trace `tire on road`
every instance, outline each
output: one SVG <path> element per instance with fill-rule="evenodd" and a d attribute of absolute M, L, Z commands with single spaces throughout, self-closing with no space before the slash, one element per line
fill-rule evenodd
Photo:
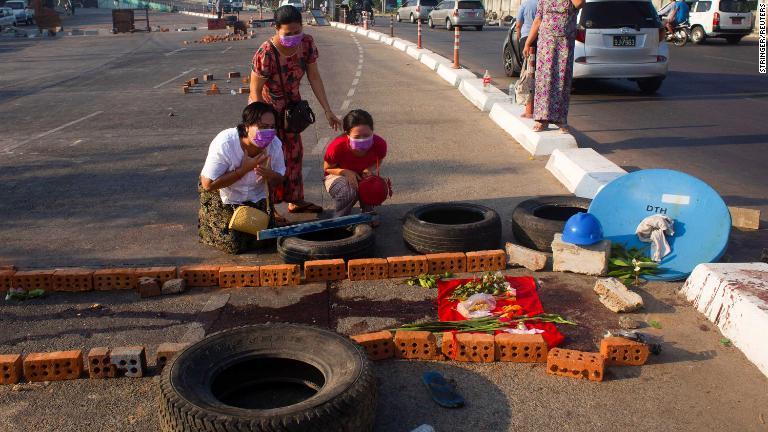
<path fill-rule="evenodd" d="M 706 40 L 706 33 L 702 26 L 696 26 L 691 29 L 690 41 L 696 44 L 703 44 Z"/>
<path fill-rule="evenodd" d="M 469 203 L 436 203 L 416 207 L 406 214 L 403 225 L 403 237 L 406 244 L 412 249 L 420 253 L 458 252 L 495 249 L 499 247 L 502 229 L 500 218 L 496 211 L 485 206 Z"/>
<path fill-rule="evenodd" d="M 512 47 L 511 43 L 506 43 L 503 48 L 502 61 L 503 66 L 504 64 L 505 76 L 512 77 L 519 76 L 520 70 L 517 64 L 517 60 Z"/>
<path fill-rule="evenodd" d="M 346 260 L 371 256 L 374 252 L 375 242 L 374 230 L 367 224 L 361 224 L 349 227 L 345 227 L 305 234 L 293 237 L 282 237 L 277 240 L 277 252 L 286 263 L 303 264 L 305 261 L 342 258 Z"/>
<path fill-rule="evenodd" d="M 562 233 L 567 219 L 574 214 L 587 211 L 591 200 L 572 196 L 542 196 L 523 201 L 516 207 L 512 214 L 511 221 L 513 233 L 518 244 L 537 250 L 545 252 L 552 252 L 551 244 L 556 233 Z"/>
<path fill-rule="evenodd" d="M 435 27 L 434 23 L 433 22 L 431 15 L 429 18 L 428 16 L 428 24 L 429 28 L 434 29 Z"/>
<path fill-rule="evenodd" d="M 446 18 L 446 25 L 445 23 L 446 30 L 451 31 L 452 31 L 454 27 L 452 22 L 451 22 L 450 18 Z"/>
<path fill-rule="evenodd" d="M 272 432 L 295 431 L 371 431 L 373 427 L 377 395 L 376 383 L 371 364 L 362 348 L 339 334 L 319 328 L 290 324 L 268 324 L 239 327 L 213 334 L 183 351 L 163 371 L 160 384 L 160 429 L 164 432 L 189 432 L 268 431 Z"/>

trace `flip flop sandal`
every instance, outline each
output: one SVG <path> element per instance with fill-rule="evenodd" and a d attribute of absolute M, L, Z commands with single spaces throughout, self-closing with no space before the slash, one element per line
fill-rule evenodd
<path fill-rule="evenodd" d="M 304 203 L 306 204 L 296 206 L 292 209 L 289 207 L 288 211 L 291 213 L 318 213 L 318 214 L 323 212 L 323 208 L 315 204 L 311 203 Z"/>
<path fill-rule="evenodd" d="M 548 129 L 548 125 L 546 125 L 543 123 L 537 121 L 534 125 L 532 129 L 535 132 L 542 132 L 547 130 Z"/>
<path fill-rule="evenodd" d="M 427 371 L 422 376 L 422 381 L 427 388 L 432 399 L 439 405 L 446 408 L 458 408 L 463 406 L 465 402 L 463 397 L 455 392 L 455 386 L 444 378 L 439 372 L 433 371 Z"/>

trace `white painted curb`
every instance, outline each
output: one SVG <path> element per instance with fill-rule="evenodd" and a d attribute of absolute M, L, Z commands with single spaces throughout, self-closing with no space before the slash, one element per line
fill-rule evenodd
<path fill-rule="evenodd" d="M 392 37 L 387 36 L 383 36 L 380 38 L 380 42 L 384 43 L 384 44 L 392 46 L 391 45 L 393 44 L 394 40 Z"/>
<path fill-rule="evenodd" d="M 434 53 L 428 54 L 422 54 L 420 59 L 421 63 L 436 72 L 440 64 L 452 65 L 453 63 L 452 61 L 446 58 Z"/>
<path fill-rule="evenodd" d="M 366 36 L 368 35 L 369 31 L 370 30 L 366 30 L 361 27 L 359 27 L 356 29 L 356 33 Z"/>
<path fill-rule="evenodd" d="M 474 73 L 467 69 L 453 69 L 452 64 L 439 64 L 437 70 L 438 75 L 454 87 L 458 87 L 462 80 L 467 79 L 474 79 L 478 77 Z"/>
<path fill-rule="evenodd" d="M 697 310 L 707 316 L 720 330 L 764 375 L 768 376 L 768 344 L 764 333 L 768 327 L 768 263 L 718 263 L 716 264 L 701 264 L 696 267 L 683 286 L 680 292 L 690 301 Z"/>
<path fill-rule="evenodd" d="M 429 54 L 432 52 L 426 49 L 420 49 L 415 46 L 410 46 L 406 48 L 406 52 L 408 55 L 416 60 L 420 60 L 421 56 L 425 54 Z"/>
<path fill-rule="evenodd" d="M 402 39 L 396 38 L 395 37 L 392 46 L 397 49 L 401 51 L 405 52 L 409 46 L 413 46 L 415 47 L 416 45 L 408 41 Z"/>
<path fill-rule="evenodd" d="M 605 185 L 616 178 L 625 174 L 627 172 L 604 157 L 591 148 L 574 148 L 565 150 L 555 149 L 545 167 L 570 191 L 580 197 L 592 199 Z"/>
<path fill-rule="evenodd" d="M 458 88 L 461 93 L 480 110 L 488 113 L 495 104 L 505 102 L 507 98 L 506 94 L 495 87 L 489 85 L 487 89 L 484 87 L 482 78 L 476 78 L 472 79 L 465 79 L 461 81 Z"/>
<path fill-rule="evenodd" d="M 375 31 L 369 31 L 367 36 L 371 39 L 377 41 L 379 41 L 382 36 L 384 36 L 380 33 Z"/>
<path fill-rule="evenodd" d="M 538 156 L 551 155 L 556 149 L 564 150 L 578 147 L 576 141 L 572 135 L 560 133 L 558 130 L 553 130 L 541 132 L 533 132 L 534 121 L 530 119 L 523 118 L 524 107 L 518 104 L 504 101 L 504 102 L 494 104 L 490 112 L 490 118 L 498 125 L 513 137 L 526 150 L 533 156 Z"/>

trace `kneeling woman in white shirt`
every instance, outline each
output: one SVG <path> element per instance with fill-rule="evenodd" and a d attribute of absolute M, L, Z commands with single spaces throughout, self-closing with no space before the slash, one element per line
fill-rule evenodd
<path fill-rule="evenodd" d="M 255 237 L 245 233 L 230 231 L 226 228 L 235 209 L 242 204 L 266 211 L 273 220 L 273 210 L 267 201 L 269 183 L 275 185 L 282 183 L 285 172 L 285 164 L 281 141 L 276 137 L 275 128 L 277 115 L 270 105 L 260 102 L 253 102 L 244 109 L 241 122 L 237 127 L 227 129 L 219 133 L 211 143 L 205 163 L 200 175 L 200 184 L 205 193 L 218 191 L 221 200 L 220 204 L 203 198 L 201 193 L 200 235 L 203 242 L 217 247 L 230 253 L 242 253 L 255 241 Z"/>

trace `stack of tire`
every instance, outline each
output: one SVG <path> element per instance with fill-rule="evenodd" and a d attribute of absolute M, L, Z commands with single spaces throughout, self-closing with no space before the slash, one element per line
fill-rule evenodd
<path fill-rule="evenodd" d="M 502 235 L 502 227 L 500 217 L 494 210 L 484 206 L 470 203 L 436 203 L 416 207 L 406 214 L 403 225 L 403 237 L 406 244 L 415 251 L 421 253 L 460 252 L 495 249 L 499 247 Z"/>

